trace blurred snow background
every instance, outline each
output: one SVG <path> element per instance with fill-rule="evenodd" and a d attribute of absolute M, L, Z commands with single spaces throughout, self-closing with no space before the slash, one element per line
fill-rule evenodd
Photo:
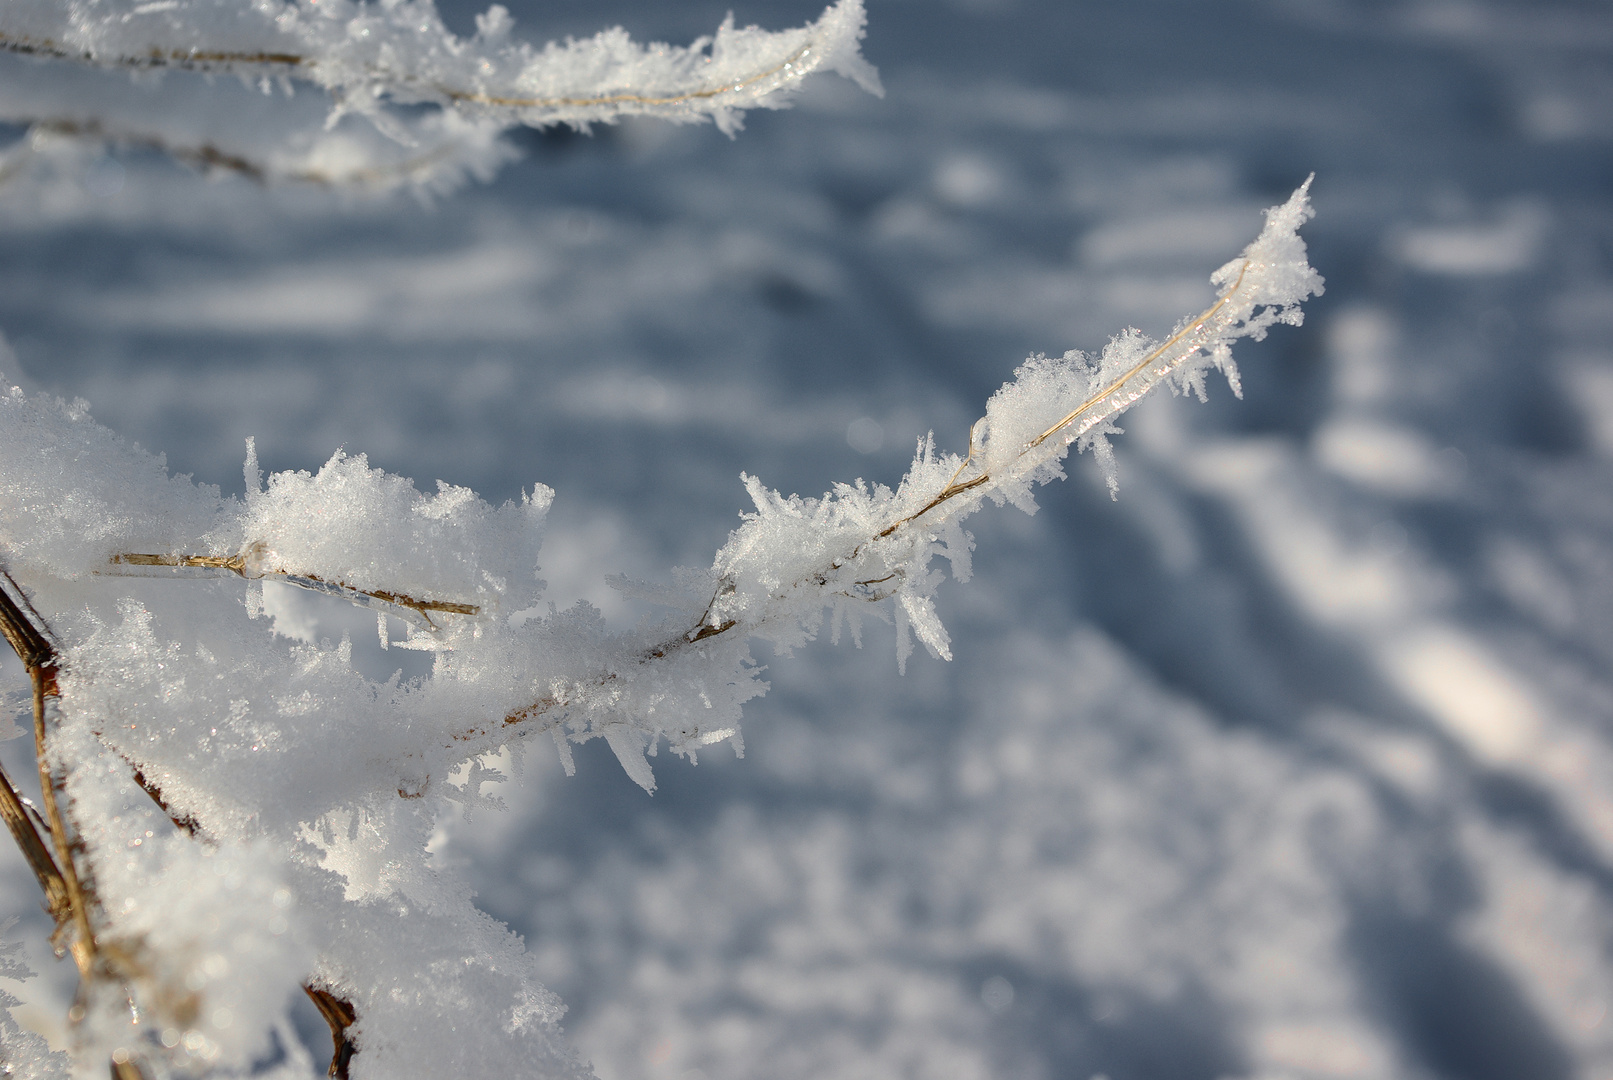
<path fill-rule="evenodd" d="M 248 434 L 268 469 L 316 468 L 340 445 L 427 487 L 439 477 L 500 501 L 541 480 L 559 491 L 543 566 L 558 603 L 585 596 L 620 621 L 634 617 L 602 579 L 707 563 L 745 504 L 738 471 L 808 495 L 855 476 L 894 481 L 925 430 L 959 450 L 986 398 L 1028 352 L 1097 347 L 1128 324 L 1156 333 L 1209 300 L 1208 274 L 1258 232 L 1259 212 L 1317 171 L 1311 259 L 1329 283 L 1304 325 L 1239 351 L 1247 400 L 1153 401 L 1126 419 L 1118 504 L 1084 458 L 1032 519 L 1011 510 L 975 518 L 977 579 L 940 597 L 958 660 L 919 659 L 898 679 L 889 633 L 770 661 L 771 694 L 747 710 L 746 759 L 660 760 L 653 800 L 630 782 L 601 743 L 582 748 L 573 780 L 540 753 L 501 791 L 510 812 L 443 821 L 442 858 L 471 876 L 485 909 L 523 934 L 570 1011 L 565 1025 L 604 1080 L 787 1078 L 1613 1077 L 1613 11 L 1597 0 L 873 0 L 865 55 L 882 69 L 885 99 L 819 78 L 791 113 L 753 113 L 735 142 L 712 130 L 628 123 L 593 135 L 517 132 L 525 156 L 495 178 L 428 204 L 202 178 L 153 154 L 87 154 L 70 171 L 0 184 L 0 320 L 25 386 L 88 398 L 99 419 L 199 478 L 237 492 Z M 624 24 L 640 39 L 691 40 L 722 20 L 724 0 L 511 2 L 519 32 L 539 40 Z M 33 882 L 8 851 L 0 891 L 45 978 L 23 985 L 26 1018 L 48 1028 L 71 976 L 45 958 Z M 387 675 L 369 616 L 292 595 L 278 600 L 284 630 L 355 637 L 359 661 Z M 780 28 L 817 16 L 817 0 L 748 0 L 736 18 Z M 477 7 L 453 2 L 444 14 L 467 33 Z"/>

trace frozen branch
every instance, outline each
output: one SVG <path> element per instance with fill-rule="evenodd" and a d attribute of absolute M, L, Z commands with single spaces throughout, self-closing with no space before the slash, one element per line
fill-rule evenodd
<path fill-rule="evenodd" d="M 109 1 L 85 10 L 53 0 L 13 0 L 0 10 L 0 51 L 99 71 L 0 68 L 0 120 L 37 125 L 41 132 L 158 148 L 206 167 L 236 172 L 261 180 L 293 179 L 371 186 L 448 182 L 465 171 L 487 173 L 510 154 L 495 138 L 509 126 L 566 124 L 579 128 L 638 115 L 685 123 L 710 121 L 732 135 L 750 108 L 783 108 L 804 79 L 817 72 L 837 72 L 878 93 L 878 76 L 858 52 L 866 18 L 861 0 L 837 0 L 815 23 L 774 33 L 725 21 L 713 34 L 684 47 L 635 43 L 620 28 L 540 48 L 511 38 L 511 15 L 497 4 L 477 19 L 478 33 L 466 40 L 449 33 L 429 0 L 380 4 L 333 0 L 222 6 L 209 0 Z M 311 85 L 329 96 L 324 108 L 288 100 L 271 116 L 242 96 L 110 83 L 105 72 L 166 70 L 233 75 L 271 95 L 275 86 Z M 369 121 L 371 133 L 337 123 L 349 114 Z M 410 113 L 395 106 L 435 106 Z"/>

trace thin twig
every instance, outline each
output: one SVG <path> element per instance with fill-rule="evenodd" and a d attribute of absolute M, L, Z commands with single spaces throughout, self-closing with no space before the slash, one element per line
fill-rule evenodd
<path fill-rule="evenodd" d="M 200 823 L 191 815 L 178 813 L 170 807 L 163 795 L 161 788 L 146 778 L 142 769 L 125 756 L 126 763 L 130 765 L 134 782 L 145 791 L 175 826 L 193 837 L 198 837 Z"/>
<path fill-rule="evenodd" d="M 47 670 L 52 690 L 55 683 L 55 667 L 32 666 L 29 670 L 33 691 L 33 710 L 36 756 L 40 778 L 41 792 L 59 867 L 66 887 L 74 929 L 78 932 L 70 949 L 86 983 L 94 976 L 98 945 L 91 926 L 89 912 L 92 896 L 81 877 L 75 861 L 75 850 L 80 848 L 78 841 L 69 835 L 59 798 L 60 777 L 50 763 L 47 744 Z"/>
<path fill-rule="evenodd" d="M 289 53 L 161 50 L 154 48 L 144 56 L 101 58 L 86 50 L 69 48 L 49 38 L 36 38 L 0 32 L 0 50 L 56 59 L 68 59 L 96 65 L 144 68 L 158 67 L 203 68 L 210 65 L 234 65 L 298 67 L 305 63 L 304 57 Z"/>
<path fill-rule="evenodd" d="M 84 985 L 102 976 L 117 977 L 114 968 L 130 971 L 139 967 L 136 960 L 114 945 L 102 950 L 93 931 L 90 914 L 97 900 L 78 872 L 74 855 L 80 844 L 70 837 L 58 797 L 60 780 L 47 762 L 47 698 L 59 697 L 56 678 L 58 655 L 42 619 L 9 573 L 0 569 L 0 578 L 12 588 L 0 587 L 0 630 L 27 666 L 32 681 L 36 751 L 45 806 L 50 819 L 49 831 L 57 850 L 54 858 L 44 843 L 9 777 L 0 767 L 0 813 L 46 894 L 47 907 L 61 930 L 70 924 L 77 932 L 71 948 Z M 331 1028 L 334 1049 L 328 1076 L 348 1080 L 350 1060 L 358 1049 L 345 1032 L 356 1020 L 355 1006 L 326 990 L 303 986 Z M 190 566 L 242 571 L 245 560 L 240 556 L 131 556 L 133 565 Z M 132 761 L 133 779 L 180 828 L 195 836 L 200 828 L 195 819 L 173 812 L 160 791 Z M 147 1080 L 142 1068 L 133 1060 L 111 1061 L 112 1080 Z"/>
<path fill-rule="evenodd" d="M 352 1003 L 336 996 L 327 990 L 304 983 L 303 988 L 330 1028 L 333 1042 L 332 1058 L 327 1071 L 328 1076 L 337 1080 L 349 1080 L 349 1064 L 357 1049 L 347 1034 L 347 1029 L 356 1022 L 356 1012 Z"/>
<path fill-rule="evenodd" d="M 21 588 L 8 571 L 0 567 L 0 632 L 26 668 L 54 665 L 58 650 L 43 628 L 44 622 Z"/>
<path fill-rule="evenodd" d="M 65 881 L 50 851 L 41 838 L 34 819 L 28 814 L 25 804 L 8 774 L 0 766 L 0 814 L 37 879 L 46 899 L 46 909 L 59 926 L 70 919 L 70 902 Z"/>
<path fill-rule="evenodd" d="M 1246 259 L 1233 283 L 1217 301 L 1130 368 L 1021 448 L 1016 462 L 1100 407 L 1150 365 L 1154 364 L 1214 318 L 1238 293 L 1250 264 Z M 835 571 L 856 560 L 869 545 L 886 538 L 961 495 L 992 482 L 994 477 L 985 471 L 965 480 L 959 479 L 977 454 L 977 431 L 981 420 L 970 427 L 968 452 L 941 491 L 918 510 L 897 519 L 854 547 L 848 554 L 833 559 L 825 570 L 803 578 L 796 587 L 807 582 L 827 585 Z M 733 591 L 733 583 L 724 577 L 698 623 L 686 633 L 644 653 L 640 664 L 665 658 L 668 654 L 710 640 L 741 625 L 732 617 L 714 625 L 709 621 L 722 594 Z M 574 703 L 575 695 L 555 694 L 507 714 L 504 725 L 518 724 L 537 719 Z M 875 601 L 890 595 L 889 590 L 870 590 L 866 596 L 845 592 L 847 597 Z M 620 676 L 609 671 L 592 680 L 592 686 L 603 686 Z M 896 574 L 855 582 L 855 586 L 872 586 L 888 580 Z M 1199 344 L 1170 361 L 1171 367 L 1198 351 Z"/>
<path fill-rule="evenodd" d="M 1240 288 L 1250 264 L 1246 258 L 1232 286 L 1210 307 L 1155 349 L 1128 371 L 1034 439 L 1025 448 L 1026 452 L 1035 448 L 1091 410 L 1158 359 L 1185 337 L 1201 328 L 1223 308 Z"/>
<path fill-rule="evenodd" d="M 227 556 L 152 554 L 114 554 L 109 561 L 114 564 L 138 566 L 152 566 L 176 568 L 197 568 L 224 569 L 245 577 L 245 557 L 241 555 Z"/>
<path fill-rule="evenodd" d="M 245 556 L 130 554 L 115 555 L 110 562 L 116 565 L 216 569 L 244 576 L 274 576 L 308 588 L 375 600 L 416 611 L 430 624 L 429 610 L 476 616 L 480 610 L 472 605 L 423 600 L 391 592 L 358 589 L 341 582 L 326 582 L 315 576 L 276 571 L 259 574 L 247 569 Z M 1087 398 L 1078 407 L 1024 445 L 1016 459 L 1021 459 L 1110 399 L 1130 381 L 1212 320 L 1240 290 L 1249 265 L 1247 259 L 1233 283 L 1215 303 L 1194 318 L 1130 369 Z M 868 545 L 886 538 L 957 497 L 993 481 L 993 476 L 984 470 L 966 480 L 959 479 L 977 454 L 977 433 L 981 420 L 970 427 L 968 452 L 940 492 L 919 509 L 892 522 L 844 555 L 831 561 L 827 569 L 801 580 L 825 585 L 836 570 L 857 559 Z M 724 577 L 696 625 L 683 634 L 647 651 L 639 662 L 648 664 L 688 647 L 701 644 L 740 626 L 732 617 L 715 623 L 710 621 L 718 600 L 735 586 Z M 574 694 L 555 693 L 505 715 L 504 725 L 526 723 L 574 703 Z M 849 597 L 873 601 L 887 597 L 890 590 L 869 590 L 864 594 L 844 593 Z M 591 681 L 593 686 L 602 686 L 620 677 L 608 670 Z M 885 582 L 898 574 L 854 582 L 864 588 Z M 1197 345 L 1182 356 L 1198 351 Z"/>
<path fill-rule="evenodd" d="M 110 565 L 222 570 L 247 579 L 271 578 L 312 590 L 359 602 L 371 600 L 414 611 L 434 629 L 430 612 L 476 616 L 482 612 L 479 606 L 455 601 L 429 600 L 389 591 L 364 589 L 339 581 L 329 581 L 314 574 L 281 569 L 249 569 L 245 556 L 125 553 L 111 556 Z"/>
<path fill-rule="evenodd" d="M 176 144 L 154 134 L 111 130 L 98 120 L 83 121 L 59 118 L 41 118 L 29 122 L 30 129 L 65 137 L 100 140 L 122 146 L 155 151 L 196 167 L 234 172 L 262 185 L 276 179 L 332 187 L 356 184 L 379 184 L 425 171 L 449 157 L 454 151 L 454 144 L 446 144 L 388 167 L 367 167 L 340 174 L 314 169 L 276 171 L 273 166 L 222 149 L 208 142 L 191 145 Z M 0 176 L 2 183 L 9 173 Z"/>
<path fill-rule="evenodd" d="M 1249 264 L 1246 260 L 1232 286 L 1211 306 L 1156 348 L 1130 369 L 1099 391 L 1086 399 L 1075 409 L 1026 444 L 1019 454 L 1021 458 L 1099 406 L 1190 334 L 1200 329 L 1224 307 L 1240 288 Z M 956 480 L 974 455 L 974 427 L 970 429 L 970 452 L 943 490 L 921 509 L 891 524 L 876 535 L 875 539 L 881 539 L 955 497 L 991 481 L 991 476 L 984 471 L 979 475 L 961 483 Z"/>
<path fill-rule="evenodd" d="M 44 697 L 55 694 L 56 649 L 43 630 L 43 621 L 9 572 L 0 570 L 6 588 L 0 584 L 0 630 L 29 673 L 33 691 L 36 738 L 42 720 Z M 47 849 L 37 827 L 10 778 L 0 768 L 0 812 L 25 858 L 33 869 L 46 898 L 47 909 L 56 921 L 58 935 L 65 933 L 69 925 L 76 925 L 74 893 L 58 860 L 60 849 L 55 856 Z M 55 839 L 60 832 L 53 824 L 45 830 Z"/>
<path fill-rule="evenodd" d="M 686 92 L 657 95 L 621 92 L 587 96 L 534 97 L 515 94 L 468 90 L 373 66 L 367 69 L 372 80 L 381 84 L 425 86 L 451 101 L 508 108 L 533 109 L 587 108 L 620 105 L 666 106 L 711 99 L 746 89 L 794 67 L 810 55 L 814 45 L 809 42 L 773 66 L 733 81 Z M 199 71 L 262 67 L 306 72 L 320 67 L 320 60 L 293 53 L 150 49 L 147 53 L 100 57 L 86 50 L 70 48 L 49 38 L 37 38 L 0 32 L 0 51 L 77 61 L 97 66 L 145 69 L 170 68 Z"/>

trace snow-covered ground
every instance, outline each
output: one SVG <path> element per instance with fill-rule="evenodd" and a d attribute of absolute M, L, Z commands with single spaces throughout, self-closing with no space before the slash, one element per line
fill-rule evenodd
<path fill-rule="evenodd" d="M 742 135 L 634 122 L 586 136 L 520 133 L 525 159 L 431 204 L 204 178 L 137 150 L 0 185 L 0 321 L 25 386 L 88 399 L 98 419 L 225 492 L 239 491 L 246 435 L 268 469 L 316 468 L 340 445 L 395 473 L 471 486 L 496 503 L 541 480 L 558 490 L 543 567 L 557 602 L 584 597 L 630 621 L 603 578 L 707 563 L 747 504 L 738 472 L 808 495 L 853 477 L 894 481 L 925 431 L 958 450 L 988 396 L 1029 352 L 1098 347 L 1128 324 L 1158 333 L 1211 298 L 1207 276 L 1259 231 L 1259 213 L 1316 171 L 1310 260 L 1328 279 L 1305 324 L 1240 350 L 1245 401 L 1153 399 L 1125 420 L 1118 503 L 1086 458 L 1030 518 L 1011 509 L 975 517 L 976 580 L 940 594 L 956 660 L 917 657 L 898 678 L 890 632 L 767 659 L 771 693 L 747 707 L 745 759 L 660 760 L 652 799 L 594 742 L 580 750 L 574 779 L 540 754 L 501 792 L 510 812 L 443 821 L 442 859 L 471 876 L 485 909 L 523 934 L 602 1080 L 805 1078 L 1613 1077 L 1613 100 L 1613 12 L 1595 0 L 872 0 L 865 55 L 882 70 L 885 98 L 821 77 L 790 112 L 752 114 Z M 624 23 L 641 39 L 690 40 L 722 20 L 720 0 L 511 2 L 521 33 L 538 40 Z M 374 641 L 372 616 L 289 596 L 281 626 Z M 8 852 L 0 899 L 44 967 L 34 882 Z M 789 27 L 818 14 L 813 0 L 751 0 L 737 20 Z M 71 979 L 60 966 L 21 988 L 42 1027 Z M 398 660 L 374 646 L 356 660 L 384 676 Z M 473 6 L 443 4 L 452 26 L 469 31 Z"/>

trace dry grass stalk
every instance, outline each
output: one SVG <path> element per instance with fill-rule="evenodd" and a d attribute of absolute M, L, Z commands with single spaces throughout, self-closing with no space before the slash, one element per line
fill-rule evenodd
<path fill-rule="evenodd" d="M 46 624 L 10 573 L 0 569 L 0 631 L 28 670 L 32 686 L 35 747 L 48 824 L 34 815 L 7 775 L 0 768 L 0 814 L 45 894 L 47 911 L 58 925 L 51 942 L 60 956 L 64 937 L 80 974 L 80 995 L 99 982 L 124 986 L 142 973 L 138 944 L 112 941 L 95 930 L 106 921 L 95 893 L 81 842 L 65 809 L 61 778 L 49 765 L 48 747 L 50 706 L 60 697 L 57 675 L 61 661 Z M 328 1075 L 347 1080 L 349 1062 L 357 1050 L 345 1032 L 357 1019 L 353 1005 L 330 992 L 303 985 L 332 1030 L 334 1049 Z M 183 829 L 196 836 L 199 823 L 172 815 L 159 790 L 135 768 L 132 779 Z M 120 1051 L 109 1064 L 113 1080 L 148 1080 L 140 1065 Z M 54 855 L 40 836 L 41 827 L 54 843 Z"/>
<path fill-rule="evenodd" d="M 1136 363 L 1022 447 L 1010 470 L 1021 471 L 1033 456 L 1050 456 L 1131 405 L 1162 379 L 1194 357 L 1214 336 L 1207 327 L 1238 295 L 1251 264 L 1246 259 L 1236 277 L 1215 302 Z M 480 616 L 479 606 L 454 602 L 427 600 L 382 590 L 368 590 L 282 569 L 262 570 L 263 545 L 251 545 L 240 555 L 212 555 L 128 553 L 112 556 L 111 566 L 223 571 L 245 578 L 270 577 L 367 606 L 380 603 L 415 613 L 435 632 L 430 612 Z M 860 556 L 868 547 L 926 519 L 966 493 L 987 489 L 996 478 L 984 470 L 963 480 L 977 453 L 978 420 L 970 429 L 968 452 L 942 490 L 921 508 L 890 523 L 821 570 L 798 581 L 791 589 L 826 586 L 834 573 Z M 621 677 L 620 672 L 606 671 L 566 691 L 559 690 L 504 716 L 504 727 L 544 720 L 543 731 L 560 722 L 555 714 Z M 637 663 L 650 664 L 734 630 L 742 624 L 731 618 L 711 621 L 718 600 L 734 589 L 734 582 L 723 579 L 698 622 L 685 633 L 645 652 Z M 899 569 L 883 576 L 854 582 L 839 595 L 869 602 L 881 601 L 899 589 L 903 572 Z M 472 728 L 458 737 L 472 740 L 485 732 Z M 159 792 L 147 791 L 167 810 Z M 194 831 L 196 822 L 175 822 Z M 894 581 L 898 583 L 883 589 L 876 587 Z M 414 797 L 400 788 L 400 797 Z"/>
<path fill-rule="evenodd" d="M 50 767 L 47 742 L 50 707 L 59 696 L 57 679 L 59 658 L 44 622 L 10 574 L 0 570 L 0 629 L 28 671 L 32 687 L 35 745 L 42 795 L 48 818 L 47 830 L 56 851 L 46 851 L 33 818 L 24 812 L 20 797 L 7 776 L 0 797 L 8 827 L 41 884 L 48 910 L 58 925 L 51 942 L 60 956 L 64 937 L 80 973 L 80 995 L 97 982 L 108 979 L 121 981 L 119 968 L 127 970 L 129 957 L 123 949 L 104 950 L 93 928 L 100 913 L 91 881 L 78 865 L 83 849 L 62 808 L 61 777 Z M 144 1075 L 128 1062 L 112 1062 L 113 1075 L 123 1080 L 136 1080 Z"/>
<path fill-rule="evenodd" d="M 356 1021 L 356 1012 L 352 1004 L 324 989 L 305 984 L 303 988 L 329 1026 L 333 1041 L 333 1051 L 327 1074 L 336 1080 L 349 1080 L 349 1068 L 351 1059 L 356 1052 L 356 1048 L 346 1032 Z"/>
<path fill-rule="evenodd" d="M 1024 446 L 1012 465 L 1019 467 L 1027 458 L 1041 449 L 1057 438 L 1065 446 L 1134 403 L 1147 390 L 1133 386 L 1140 378 L 1150 378 L 1149 387 L 1187 362 L 1207 343 L 1206 327 L 1238 294 L 1250 265 L 1246 260 L 1237 276 L 1219 299 L 1142 359 Z M 983 470 L 977 476 L 959 480 L 976 455 L 976 437 L 981 421 L 971 427 L 969 451 L 944 489 L 919 510 L 890 523 L 842 557 L 837 557 L 823 570 L 796 583 L 792 590 L 811 585 L 824 586 L 834 572 L 858 557 L 869 546 L 917 522 L 967 492 L 988 486 L 994 478 Z M 731 580 L 720 581 L 712 600 L 699 622 L 686 633 L 647 652 L 639 662 L 647 664 L 735 629 L 740 623 L 730 618 L 714 624 L 708 621 L 719 597 L 735 588 Z M 504 724 L 513 725 L 540 719 L 577 701 L 578 694 L 556 693 L 506 715 Z M 848 598 L 874 602 L 887 598 L 892 591 L 871 588 L 900 577 L 900 570 L 879 578 L 852 583 L 857 590 L 840 593 Z M 620 676 L 610 671 L 590 681 L 589 687 L 602 687 Z"/>
<path fill-rule="evenodd" d="M 1054 453 L 1131 405 L 1160 380 L 1198 354 L 1212 336 L 1206 328 L 1237 297 L 1250 265 L 1246 260 L 1235 278 L 1214 304 L 1189 321 L 1132 367 L 1090 396 L 1061 419 L 1025 444 L 1011 465 L 1018 470 L 1032 455 Z M 473 615 L 481 614 L 476 605 L 429 601 L 380 590 L 366 590 L 284 570 L 257 571 L 248 556 L 119 554 L 111 560 L 113 565 L 223 570 L 244 577 L 269 576 L 366 605 L 374 600 L 418 613 L 434 630 L 428 611 Z M 791 589 L 825 585 L 840 568 L 856 559 L 868 546 L 922 521 L 966 493 L 989 487 L 995 478 L 984 470 L 967 479 L 960 479 L 974 462 L 980 421 L 971 427 L 968 452 L 945 487 L 921 508 L 888 524 L 822 570 L 799 581 Z M 710 616 L 720 598 L 734 588 L 732 581 L 720 581 L 711 603 L 691 630 L 642 654 L 640 665 L 655 662 L 726 633 L 742 625 L 734 618 L 713 623 Z M 587 681 L 572 692 L 559 691 L 505 715 L 505 727 L 542 719 L 575 703 L 589 691 L 619 680 L 621 674 L 607 671 Z M 849 598 L 877 603 L 899 588 L 900 569 L 882 577 L 855 582 L 840 594 Z M 474 729 L 459 737 L 471 739 L 483 733 Z M 899 585 L 884 589 L 874 587 L 895 580 Z"/>
<path fill-rule="evenodd" d="M 817 63 L 810 59 L 814 47 L 809 43 L 774 65 L 738 79 L 692 91 L 660 95 L 623 92 L 586 96 L 533 97 L 509 92 L 496 93 L 460 88 L 377 67 L 367 69 L 372 79 L 383 85 L 424 87 L 453 102 L 514 109 L 553 109 L 606 107 L 625 105 L 660 107 L 710 100 L 745 91 L 777 75 L 792 78 L 807 74 Z M 292 53 L 165 49 L 157 45 L 142 53 L 103 56 L 66 46 L 52 39 L 0 32 L 0 50 L 35 56 L 76 61 L 102 67 L 145 69 L 169 68 L 193 71 L 238 73 L 244 68 L 263 68 L 267 74 L 307 72 L 320 66 L 317 59 Z"/>
<path fill-rule="evenodd" d="M 338 581 L 328 581 L 314 574 L 281 569 L 266 569 L 256 564 L 256 560 L 248 554 L 224 556 L 211 555 L 157 554 L 126 553 L 112 556 L 109 563 L 114 566 L 159 567 L 177 569 L 222 570 L 247 579 L 269 578 L 314 591 L 336 596 L 366 606 L 372 601 L 411 611 L 422 619 L 429 628 L 437 629 L 430 617 L 431 613 L 477 616 L 482 612 L 479 606 L 460 602 L 422 599 L 396 592 L 363 589 Z M 258 545 L 249 545 L 248 552 L 261 551 Z"/>
<path fill-rule="evenodd" d="M 325 187 L 382 186 L 426 172 L 453 156 L 458 144 L 449 143 L 402 161 L 388 168 L 369 167 L 353 169 L 340 173 L 317 169 L 280 169 L 240 154 L 226 151 L 208 142 L 189 145 L 177 144 L 156 135 L 110 128 L 99 121 L 82 121 L 58 117 L 16 121 L 29 124 L 30 135 L 37 132 L 67 138 L 109 143 L 122 147 L 158 152 L 201 171 L 234 173 L 261 185 L 277 181 L 308 183 Z M 14 162 L 0 170 L 0 184 L 22 168 Z"/>

